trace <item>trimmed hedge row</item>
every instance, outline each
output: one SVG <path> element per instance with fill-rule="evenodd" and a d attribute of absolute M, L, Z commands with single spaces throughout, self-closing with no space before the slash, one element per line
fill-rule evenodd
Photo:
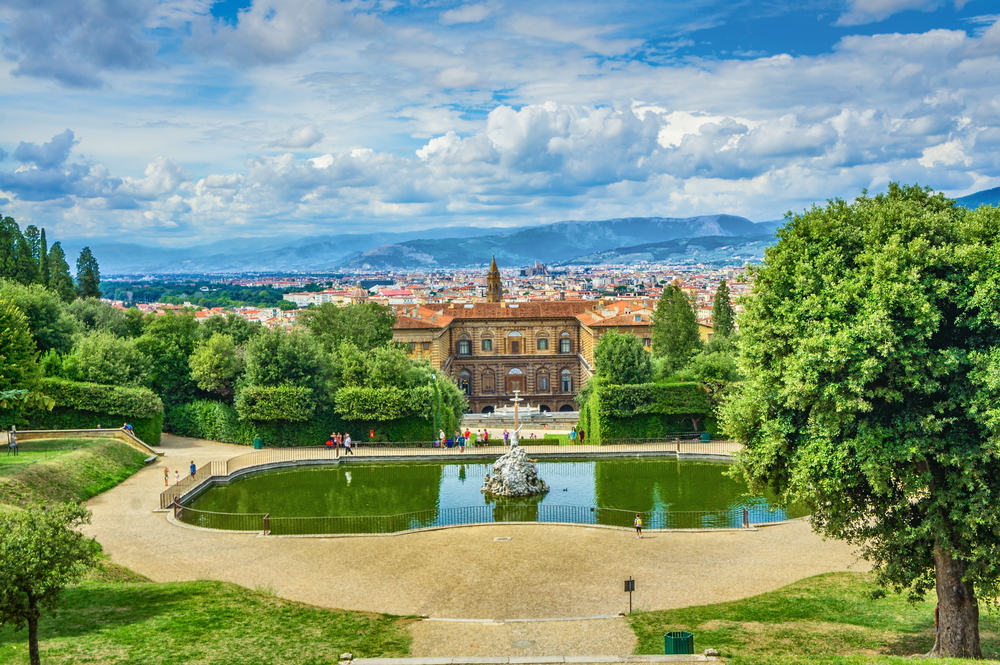
<path fill-rule="evenodd" d="M 277 447 L 314 446 L 323 444 L 332 432 L 348 432 L 355 441 L 428 441 L 436 438 L 432 421 L 416 418 L 407 418 L 390 421 L 346 421 L 330 410 L 317 412 L 309 421 L 299 423 L 277 422 L 253 422 L 241 419 L 233 406 L 218 401 L 199 400 L 173 408 L 168 413 L 166 429 L 174 434 L 250 446 L 255 438 L 263 438 L 265 445 Z M 368 436 L 372 429 L 376 433 L 373 439 Z"/>
<path fill-rule="evenodd" d="M 678 383 L 619 385 L 605 385 L 593 380 L 589 398 L 581 409 L 580 424 L 586 431 L 588 443 L 599 444 L 607 440 L 625 438 L 655 438 L 672 434 L 691 433 L 697 431 L 696 422 L 708 431 L 715 431 L 715 421 L 707 392 L 698 383 Z"/>
<path fill-rule="evenodd" d="M 116 428 L 126 421 L 133 425 L 135 435 L 145 443 L 154 446 L 159 444 L 163 427 L 163 403 L 153 391 L 142 388 L 113 386 L 51 378 L 44 378 L 39 382 L 38 391 L 54 399 L 57 405 L 50 411 L 39 409 L 3 412 L 0 416 L 0 427 L 9 428 L 12 424 L 24 429 L 91 429 L 99 427 Z"/>

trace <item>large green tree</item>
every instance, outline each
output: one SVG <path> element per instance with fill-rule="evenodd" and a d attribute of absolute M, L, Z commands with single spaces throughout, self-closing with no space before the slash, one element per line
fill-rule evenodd
<path fill-rule="evenodd" d="M 222 334 L 231 337 L 236 346 L 242 347 L 253 337 L 263 331 L 263 326 L 258 322 L 252 322 L 240 316 L 231 313 L 224 316 L 211 317 L 199 326 L 199 339 L 207 340 L 216 334 Z"/>
<path fill-rule="evenodd" d="M 234 395 L 236 382 L 243 368 L 243 361 L 231 336 L 219 333 L 215 333 L 207 340 L 198 344 L 189 360 L 192 376 L 201 390 L 214 393 L 228 399 Z"/>
<path fill-rule="evenodd" d="M 38 264 L 32 255 L 31 247 L 13 218 L 0 215 L 0 279 L 5 279 L 23 284 L 29 284 L 37 282 L 39 277 Z"/>
<path fill-rule="evenodd" d="M 77 272 L 76 270 L 77 293 L 80 298 L 100 298 L 102 294 L 100 290 L 100 277 L 99 266 L 97 261 L 89 247 L 84 247 L 81 251 L 76 264 Z"/>
<path fill-rule="evenodd" d="M 987 206 L 971 212 L 923 189 L 892 184 L 885 195 L 860 197 L 851 204 L 836 200 L 791 218 L 760 268 L 753 271 L 754 288 L 741 321 L 739 364 L 746 379 L 722 411 L 725 430 L 747 446 L 737 464 L 756 489 L 768 485 L 788 500 L 803 500 L 812 508 L 812 527 L 822 534 L 857 544 L 885 584 L 919 595 L 935 588 L 941 616 L 934 655 L 979 658 L 978 599 L 996 600 L 1000 584 L 1000 390 L 1000 209 Z"/>
<path fill-rule="evenodd" d="M 390 307 L 375 303 L 356 304 L 342 307 L 329 303 L 325 303 L 316 308 L 303 311 L 300 316 L 303 322 L 312 334 L 321 341 L 328 351 L 335 351 L 341 343 L 347 340 L 362 350 L 368 350 L 392 341 L 392 329 L 396 321 L 396 315 Z"/>
<path fill-rule="evenodd" d="M 47 263 L 49 274 L 47 286 L 65 302 L 72 302 L 77 296 L 76 291 L 64 251 L 60 242 L 55 242 L 49 251 Z"/>
<path fill-rule="evenodd" d="M 9 625 L 18 630 L 28 627 L 29 657 L 31 665 L 40 665 L 38 627 L 43 611 L 53 610 L 59 605 L 65 587 L 77 581 L 87 569 L 96 563 L 100 547 L 97 542 L 84 536 L 78 529 L 90 521 L 90 513 L 83 505 L 69 504 L 0 511 L 0 590 L 0 624 Z"/>
<path fill-rule="evenodd" d="M 713 304 L 712 320 L 713 334 L 716 335 L 727 336 L 733 333 L 735 326 L 735 313 L 731 302 L 730 291 L 726 280 L 724 277 L 720 282 L 715 294 Z"/>
<path fill-rule="evenodd" d="M 64 304 L 55 293 L 37 284 L 26 285 L 0 280 L 0 296 L 14 302 L 24 313 L 28 321 L 30 330 L 39 351 L 55 350 L 62 353 L 68 352 L 73 346 L 73 335 L 79 331 L 79 326 L 75 319 L 66 312 Z"/>
<path fill-rule="evenodd" d="M 334 366 L 330 356 L 313 336 L 302 330 L 286 331 L 278 327 L 255 336 L 247 345 L 245 356 L 245 370 L 241 383 L 247 385 L 276 387 L 282 384 L 310 388 L 317 397 L 322 398 L 328 395 L 334 386 L 335 376 Z"/>
<path fill-rule="evenodd" d="M 150 380 L 151 358 L 138 349 L 136 340 L 121 338 L 107 332 L 99 331 L 80 336 L 73 349 L 74 370 L 79 380 L 101 384 L 148 387 Z"/>
<path fill-rule="evenodd" d="M 607 384 L 641 384 L 651 382 L 653 375 L 653 369 L 650 357 L 639 338 L 630 334 L 622 334 L 615 330 L 610 330 L 602 335 L 594 351 L 595 369 L 595 376 Z"/>
<path fill-rule="evenodd" d="M 144 326 L 144 318 L 141 311 L 135 308 L 124 310 L 111 304 L 95 298 L 88 298 L 75 300 L 68 305 L 67 310 L 74 317 L 89 331 L 101 331 L 110 333 L 119 337 L 130 338 L 138 337 L 142 334 Z"/>
<path fill-rule="evenodd" d="M 37 351 L 25 314 L 11 301 L 0 297 L 0 389 L 29 389 L 34 386 L 41 373 L 37 362 Z"/>
<path fill-rule="evenodd" d="M 168 407 L 188 402 L 194 398 L 196 386 L 192 377 L 188 360 L 194 348 L 198 324 L 190 314 L 177 314 L 168 311 L 166 314 L 154 317 L 147 322 L 143 335 L 136 340 L 136 348 L 150 358 L 150 385 Z"/>
<path fill-rule="evenodd" d="M 677 284 L 669 284 L 665 288 L 654 312 L 652 330 L 652 352 L 654 357 L 662 359 L 663 368 L 668 373 L 677 371 L 685 365 L 691 357 L 701 346 L 697 317 L 685 294 Z"/>

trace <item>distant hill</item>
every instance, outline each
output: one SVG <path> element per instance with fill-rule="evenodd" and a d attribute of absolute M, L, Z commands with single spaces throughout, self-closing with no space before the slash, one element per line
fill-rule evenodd
<path fill-rule="evenodd" d="M 392 233 L 346 234 L 304 237 L 283 236 L 262 238 L 236 238 L 188 248 L 162 248 L 126 243 L 95 243 L 89 245 L 100 265 L 102 274 L 163 274 L 262 271 L 333 271 L 354 256 L 381 245 L 418 238 L 436 238 L 459 235 L 467 237 L 496 233 L 497 228 L 461 227 L 443 227 L 415 231 Z M 86 243 L 78 240 L 63 243 L 69 257 L 75 257 Z"/>
<path fill-rule="evenodd" d="M 345 267 L 363 269 L 425 269 L 481 265 L 488 264 L 494 255 L 502 265 L 526 265 L 536 261 L 551 264 L 564 264 L 577 257 L 606 251 L 616 247 L 628 247 L 685 238 L 712 236 L 732 237 L 771 234 L 782 222 L 768 222 L 757 224 L 745 218 L 731 215 L 711 215 L 686 218 L 626 218 L 597 221 L 568 221 L 519 229 L 504 233 L 468 238 L 419 239 L 385 245 L 366 251 L 346 262 Z"/>
<path fill-rule="evenodd" d="M 676 265 L 695 264 L 720 266 L 741 265 L 763 259 L 765 249 L 775 244 L 776 239 L 773 233 L 731 237 L 721 236 L 709 236 L 677 239 L 598 252 L 578 257 L 566 262 L 561 265 L 586 265 L 615 264 L 634 265 L 640 263 L 670 263 Z"/>
<path fill-rule="evenodd" d="M 955 199 L 956 203 L 965 207 L 972 208 L 976 208 L 982 205 L 989 205 L 993 206 L 1000 205 L 1000 187 L 984 190 L 962 197 Z"/>

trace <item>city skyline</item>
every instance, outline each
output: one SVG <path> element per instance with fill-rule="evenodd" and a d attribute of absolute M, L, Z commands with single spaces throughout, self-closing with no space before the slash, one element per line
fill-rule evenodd
<path fill-rule="evenodd" d="M 315 0 L 176 0 L 88 3 L 14 0 L 0 7 L 0 33 L 8 63 L 0 71 L 5 96 L 0 155 L 0 213 L 50 229 L 50 238 L 116 240 L 174 247 L 235 237 L 409 230 L 445 226 L 508 226 L 576 219 L 729 213 L 762 222 L 831 198 L 881 191 L 890 180 L 921 183 L 957 196 L 999 185 L 1000 85 L 992 74 L 1000 63 L 1000 19 L 986 0 L 851 0 L 771 3 L 761 7 L 707 0 L 676 3 L 362 2 Z"/>

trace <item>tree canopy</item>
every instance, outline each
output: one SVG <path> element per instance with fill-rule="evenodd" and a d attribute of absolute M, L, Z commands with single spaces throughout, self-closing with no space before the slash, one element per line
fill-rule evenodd
<path fill-rule="evenodd" d="M 677 284 L 670 284 L 665 287 L 654 313 L 652 331 L 652 352 L 655 357 L 660 358 L 667 373 L 680 369 L 701 346 L 697 317 L 686 296 Z"/>
<path fill-rule="evenodd" d="M 24 285 L 7 281 L 0 281 L 0 295 L 16 304 L 26 316 L 30 330 L 39 351 L 55 350 L 64 353 L 68 352 L 73 344 L 73 335 L 79 331 L 79 326 L 74 318 L 66 313 L 63 303 L 56 294 L 38 284 Z"/>
<path fill-rule="evenodd" d="M 761 267 L 753 271 L 754 288 L 741 319 L 739 365 L 746 378 L 722 410 L 725 430 L 747 446 L 737 464 L 756 489 L 768 485 L 788 500 L 803 500 L 812 508 L 814 528 L 822 534 L 858 544 L 883 583 L 919 596 L 935 586 L 940 604 L 940 627 L 934 653 L 942 656 L 980 657 L 977 598 L 997 599 L 1000 581 L 1000 436 L 1000 209 L 985 206 L 971 212 L 922 188 L 892 185 L 886 195 L 860 197 L 851 204 L 838 200 L 791 217 Z"/>
<path fill-rule="evenodd" d="M 713 334 L 721 336 L 727 336 L 733 333 L 735 326 L 735 313 L 731 302 L 730 291 L 726 280 L 724 277 L 720 282 L 713 300 L 712 322 Z"/>
<path fill-rule="evenodd" d="M 40 374 L 37 362 L 37 350 L 31 334 L 27 319 L 21 310 L 11 301 L 0 297 L 0 386 L 4 389 L 29 389 L 35 384 Z"/>
<path fill-rule="evenodd" d="M 619 385 L 626 384 L 643 384 L 651 381 L 653 374 L 652 362 L 640 339 L 632 334 L 622 334 L 615 330 L 610 330 L 602 335 L 594 351 L 595 367 L 595 375 L 606 383 Z"/>
<path fill-rule="evenodd" d="M 329 351 L 335 351 L 343 341 L 348 341 L 362 350 L 369 350 L 392 341 L 392 329 L 396 321 L 396 316 L 392 308 L 376 303 L 365 303 L 340 307 L 331 303 L 325 303 L 314 309 L 304 310 L 300 316 L 303 322 L 313 335 L 322 342 L 323 346 Z"/>
<path fill-rule="evenodd" d="M 10 625 L 17 631 L 27 626 L 29 635 L 29 656 L 31 665 L 39 665 L 38 625 L 43 611 L 54 609 L 59 605 L 64 587 L 78 580 L 85 570 L 95 564 L 101 547 L 95 540 L 87 538 L 77 530 L 79 526 L 89 523 L 90 513 L 84 506 L 72 503 L 60 505 L 22 509 L 11 509 L 0 511 L 0 588 L 0 625 Z"/>
<path fill-rule="evenodd" d="M 49 289 L 55 292 L 65 302 L 71 302 L 76 299 L 77 294 L 65 255 L 60 242 L 55 242 L 49 251 L 47 263 L 49 274 L 47 285 Z"/>
<path fill-rule="evenodd" d="M 77 292 L 80 298 L 101 298 L 99 266 L 89 247 L 84 247 L 81 251 L 76 265 L 77 269 L 76 275 L 77 287 Z"/>
<path fill-rule="evenodd" d="M 215 333 L 207 340 L 198 344 L 189 360 L 192 376 L 200 389 L 228 399 L 234 395 L 236 381 L 243 369 L 243 361 L 237 352 L 237 348 L 232 337 L 224 334 Z"/>

